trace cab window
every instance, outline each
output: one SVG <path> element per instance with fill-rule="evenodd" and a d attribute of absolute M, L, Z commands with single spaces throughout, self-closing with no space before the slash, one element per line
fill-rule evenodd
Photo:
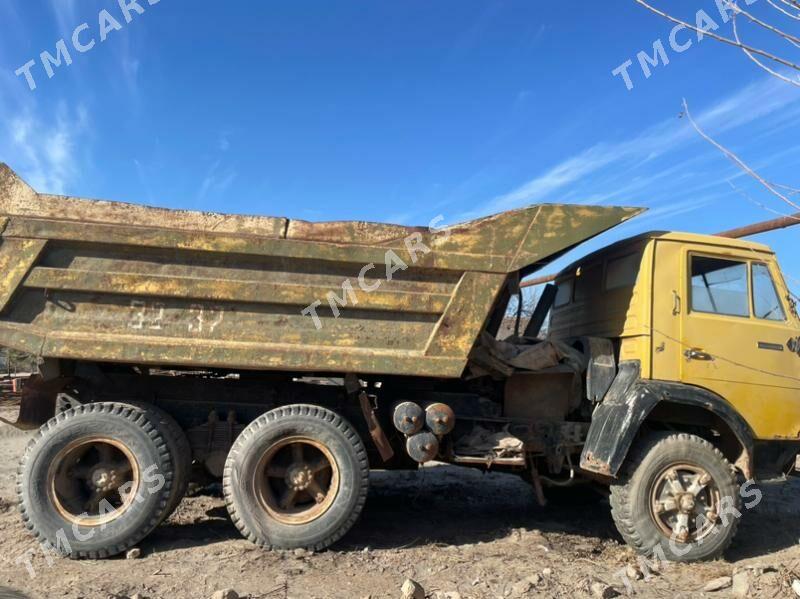
<path fill-rule="evenodd" d="M 641 258 L 641 254 L 630 254 L 625 256 L 613 259 L 608 262 L 606 276 L 605 289 L 610 290 L 627 287 L 632 287 L 636 282 L 639 270 Z"/>
<path fill-rule="evenodd" d="M 773 280 L 766 264 L 758 263 L 754 263 L 752 269 L 753 307 L 756 318 L 777 321 L 785 321 L 785 314 Z"/>
<path fill-rule="evenodd" d="M 746 262 L 700 256 L 691 256 L 691 311 L 743 317 L 749 316 L 747 266 Z"/>
<path fill-rule="evenodd" d="M 594 296 L 599 292 L 602 282 L 603 269 L 601 264 L 596 264 L 580 270 L 579 275 L 575 280 L 574 300 L 577 302 L 584 301 Z"/>
<path fill-rule="evenodd" d="M 570 278 L 558 282 L 556 296 L 554 302 L 554 307 L 560 307 L 570 302 L 572 294 L 573 280 Z"/>

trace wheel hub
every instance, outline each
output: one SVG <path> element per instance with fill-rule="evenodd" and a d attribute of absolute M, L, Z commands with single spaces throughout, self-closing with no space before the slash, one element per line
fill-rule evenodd
<path fill-rule="evenodd" d="M 717 515 L 720 503 L 720 492 L 709 473 L 699 466 L 686 464 L 678 464 L 663 471 L 656 479 L 653 485 L 651 495 L 651 516 L 662 533 L 683 543 L 696 542 L 711 532 L 717 521 Z"/>
<path fill-rule="evenodd" d="M 58 453 L 48 471 L 48 485 L 50 498 L 58 512 L 70 522 L 88 526 L 102 525 L 120 516 L 131 504 L 139 484 L 139 474 L 138 465 L 132 453 L 125 445 L 114 439 L 106 437 L 92 437 L 72 443 Z M 120 491 L 126 486 L 130 486 L 130 493 Z M 108 511 L 107 505 L 114 507 L 113 511 Z"/>
<path fill-rule="evenodd" d="M 260 460 L 256 482 L 256 488 L 262 508 L 273 518 L 285 524 L 305 524 L 322 516 L 332 505 L 338 491 L 339 481 L 339 470 L 333 455 L 327 447 L 315 440 L 303 437 L 289 437 L 276 443 L 267 450 Z"/>
<path fill-rule="evenodd" d="M 309 487 L 314 478 L 314 475 L 310 467 L 304 463 L 299 464 L 292 464 L 287 470 L 287 474 L 285 478 L 287 486 L 297 491 L 305 490 Z"/>

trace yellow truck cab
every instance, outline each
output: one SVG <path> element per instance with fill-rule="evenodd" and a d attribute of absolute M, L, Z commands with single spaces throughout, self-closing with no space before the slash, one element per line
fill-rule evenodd
<path fill-rule="evenodd" d="M 723 464 L 733 464 L 739 479 L 771 480 L 793 471 L 800 440 L 800 319 L 773 252 L 763 244 L 716 236 L 668 232 L 651 232 L 620 242 L 588 256 L 563 270 L 557 277 L 549 330 L 550 339 L 564 339 L 585 336 L 611 339 L 618 368 L 613 384 L 594 410 L 580 463 L 582 470 L 615 479 L 611 484 L 612 510 L 621 534 L 635 547 L 648 552 L 669 538 L 692 543 L 687 559 L 696 559 L 719 554 L 726 536 L 713 529 L 728 496 L 730 508 L 737 511 L 745 488 L 734 489 Z M 698 516 L 711 522 L 708 526 L 694 520 Z"/>

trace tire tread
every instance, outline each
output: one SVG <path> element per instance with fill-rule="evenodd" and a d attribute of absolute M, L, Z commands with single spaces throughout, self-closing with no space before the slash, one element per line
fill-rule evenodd
<path fill-rule="evenodd" d="M 361 485 L 356 505 L 345 522 L 323 540 L 303 548 L 313 551 L 320 551 L 336 542 L 349 530 L 359 517 L 367 498 L 368 488 L 369 464 L 366 451 L 360 438 L 343 418 L 334 412 L 319 406 L 304 404 L 293 404 L 272 410 L 262 415 L 247 427 L 236 441 L 230 450 L 223 474 L 223 492 L 227 508 L 233 523 L 245 539 L 266 550 L 280 549 L 259 538 L 239 515 L 233 500 L 233 484 L 231 478 L 234 463 L 237 462 L 243 443 L 255 436 L 256 432 L 280 420 L 297 416 L 317 418 L 332 425 L 341 432 L 356 451 L 359 467 L 359 475 L 366 483 Z"/>
<path fill-rule="evenodd" d="M 645 555 L 652 554 L 653 548 L 647 546 L 635 525 L 635 520 L 632 510 L 631 490 L 634 474 L 639 464 L 653 451 L 658 451 L 659 446 L 668 443 L 681 442 L 692 443 L 703 449 L 712 453 L 716 459 L 725 464 L 730 475 L 732 484 L 736 486 L 736 469 L 725 457 L 719 449 L 705 439 L 688 433 L 653 433 L 643 439 L 633 447 L 624 464 L 619 476 L 620 483 L 610 485 L 610 496 L 611 514 L 616 527 L 627 544 L 639 553 Z M 734 518 L 725 543 L 716 551 L 719 555 L 728 548 L 734 537 L 739 524 L 739 518 Z"/>
<path fill-rule="evenodd" d="M 164 473 L 165 483 L 158 508 L 126 541 L 96 550 L 72 550 L 64 556 L 74 559 L 100 559 L 121 553 L 134 546 L 150 533 L 160 522 L 163 514 L 167 507 L 167 500 L 172 483 L 172 470 L 171 459 L 166 444 L 156 428 L 143 413 L 121 403 L 113 402 L 99 402 L 77 406 L 59 413 L 45 423 L 29 441 L 18 466 L 16 490 L 18 498 L 18 506 L 24 525 L 41 545 L 50 544 L 44 533 L 36 527 L 29 512 L 27 495 L 23 483 L 24 470 L 31 455 L 37 444 L 44 442 L 62 426 L 76 418 L 89 415 L 101 415 L 105 414 L 124 418 L 141 428 L 154 442 L 155 447 L 166 468 Z"/>

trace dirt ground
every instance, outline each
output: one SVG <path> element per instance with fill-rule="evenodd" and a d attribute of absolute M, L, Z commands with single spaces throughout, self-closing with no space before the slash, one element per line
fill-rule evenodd
<path fill-rule="evenodd" d="M 229 520 L 220 495 L 208 494 L 187 498 L 172 517 L 140 544 L 141 558 L 94 561 L 52 560 L 50 564 L 22 525 L 16 509 L 15 467 L 29 436 L 0 423 L 0 598 L 8 588 L 30 597 L 103 598 L 209 598 L 218 590 L 233 589 L 243 598 L 356 598 L 400 597 L 403 581 L 409 577 L 422 585 L 428 597 L 440 599 L 514 597 L 596 597 L 628 593 L 617 573 L 637 560 L 615 531 L 605 498 L 536 507 L 531 488 L 517 477 L 441 466 L 400 473 L 375 472 L 364 514 L 351 532 L 332 549 L 316 554 L 263 552 L 241 538 Z M 749 597 L 794 597 L 790 584 L 800 577 L 800 477 L 786 484 L 763 487 L 764 500 L 745 514 L 739 533 L 724 561 L 687 565 L 671 564 L 646 579 L 632 581 L 632 593 L 640 597 L 730 597 L 731 587 L 711 593 L 702 590 L 713 578 L 736 576 Z M 34 578 L 16 559 L 33 548 Z"/>

